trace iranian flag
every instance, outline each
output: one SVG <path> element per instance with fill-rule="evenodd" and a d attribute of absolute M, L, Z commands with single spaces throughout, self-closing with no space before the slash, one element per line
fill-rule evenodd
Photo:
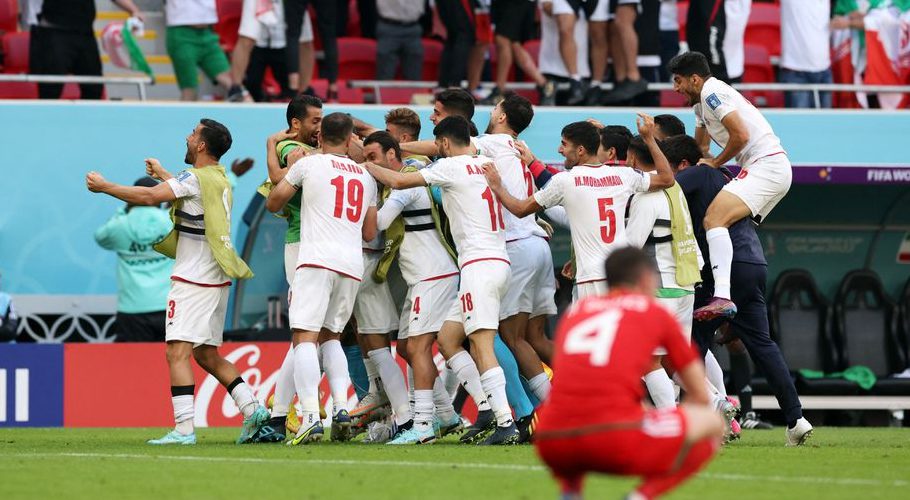
<path fill-rule="evenodd" d="M 141 33 L 143 29 L 141 21 L 131 17 L 126 23 L 117 22 L 108 24 L 101 33 L 101 45 L 110 58 L 111 62 L 116 66 L 135 71 L 140 71 L 154 78 L 153 72 L 135 38 L 134 32 Z"/>
<path fill-rule="evenodd" d="M 855 65 L 854 60 L 859 58 L 853 56 L 856 50 L 857 56 L 862 56 L 862 49 L 857 42 L 857 36 L 850 28 L 831 31 L 831 66 L 834 83 L 849 84 L 862 84 L 862 65 L 865 61 L 857 60 Z M 864 93 L 841 92 L 835 92 L 833 96 L 835 108 L 868 108 L 866 97 Z"/>
<path fill-rule="evenodd" d="M 910 83 L 910 0 L 891 0 L 883 6 L 870 10 L 865 17 L 867 60 L 865 83 L 872 85 L 905 85 Z M 910 100 L 902 93 L 879 93 L 878 97 L 882 108 L 891 109 L 908 106 Z"/>

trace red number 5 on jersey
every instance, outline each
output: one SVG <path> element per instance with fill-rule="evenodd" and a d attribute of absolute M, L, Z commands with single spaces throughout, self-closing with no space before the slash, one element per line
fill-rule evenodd
<path fill-rule="evenodd" d="M 589 361 L 592 366 L 604 366 L 609 363 L 612 346 L 615 339 L 618 324 L 623 315 L 622 310 L 612 309 L 583 321 L 567 332 L 563 350 L 568 354 L 589 354 Z"/>
<path fill-rule="evenodd" d="M 616 215 L 614 210 L 610 208 L 613 204 L 613 198 L 602 198 L 598 200 L 599 220 L 605 224 L 600 228 L 601 236 L 603 242 L 609 244 L 614 241 L 616 229 Z"/>

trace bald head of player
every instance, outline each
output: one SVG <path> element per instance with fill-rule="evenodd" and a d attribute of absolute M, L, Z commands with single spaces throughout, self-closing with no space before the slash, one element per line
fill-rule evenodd
<path fill-rule="evenodd" d="M 396 171 L 401 170 L 403 166 L 400 146 L 391 133 L 384 131 L 377 131 L 368 136 L 363 143 L 363 153 L 366 160 L 385 168 Z"/>
<path fill-rule="evenodd" d="M 524 97 L 512 92 L 506 92 L 501 100 L 495 105 L 491 111 L 489 123 L 485 133 L 490 134 L 506 134 L 516 137 L 530 125 L 534 115 L 533 107 L 530 101 Z"/>
<path fill-rule="evenodd" d="M 441 157 L 450 157 L 473 153 L 473 149 L 471 145 L 470 123 L 466 119 L 460 116 L 450 116 L 440 121 L 434 129 L 435 142 Z"/>
<path fill-rule="evenodd" d="M 564 165 L 567 169 L 578 165 L 599 163 L 597 160 L 598 151 L 600 147 L 600 134 L 598 128 L 594 125 L 586 121 L 581 121 L 568 124 L 562 129 L 560 145 L 558 151 L 565 159 Z"/>
<path fill-rule="evenodd" d="M 320 127 L 321 122 L 323 118 L 323 102 L 317 97 L 304 94 L 301 94 L 293 98 L 287 107 L 286 116 L 289 132 L 296 133 L 295 140 L 313 147 L 317 147 Z"/>
<path fill-rule="evenodd" d="M 196 166 L 203 166 L 217 163 L 221 156 L 229 150 L 232 144 L 232 138 L 230 133 L 224 125 L 214 120 L 203 118 L 186 139 L 187 148 L 184 160 L 186 164 Z"/>
<path fill-rule="evenodd" d="M 687 135 L 678 135 L 668 138 L 660 143 L 661 149 L 675 173 L 686 169 L 697 164 L 702 157 L 702 153 L 695 139 Z"/>
<path fill-rule="evenodd" d="M 673 57 L 669 62 L 667 68 L 672 77 L 674 91 L 686 97 L 688 105 L 693 106 L 700 102 L 700 94 L 706 80 L 712 76 L 707 58 L 699 52 L 686 52 Z"/>
<path fill-rule="evenodd" d="M 651 258 L 643 250 L 633 247 L 623 247 L 612 252 L 605 262 L 607 287 L 611 290 L 619 289 L 637 292 L 647 296 L 654 296 L 658 287 L 658 276 Z"/>
<path fill-rule="evenodd" d="M 346 154 L 352 138 L 353 130 L 353 121 L 349 115 L 345 113 L 336 112 L 325 116 L 322 120 L 320 128 L 321 144 L 325 153 Z"/>

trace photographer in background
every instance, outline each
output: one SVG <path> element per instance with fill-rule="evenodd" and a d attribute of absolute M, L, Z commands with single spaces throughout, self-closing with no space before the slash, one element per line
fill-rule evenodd
<path fill-rule="evenodd" d="M 13 342 L 16 338 L 20 319 L 15 311 L 12 301 L 12 297 L 8 294 L 0 291 L 0 342 Z"/>

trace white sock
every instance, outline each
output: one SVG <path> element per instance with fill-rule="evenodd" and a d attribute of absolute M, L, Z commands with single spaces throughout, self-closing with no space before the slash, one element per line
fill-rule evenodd
<path fill-rule="evenodd" d="M 462 350 L 457 353 L 448 360 L 447 363 L 461 384 L 467 391 L 474 401 L 479 411 L 489 410 L 490 406 L 483 388 L 477 367 L 473 359 L 467 351 Z"/>
<path fill-rule="evenodd" d="M 644 377 L 645 384 L 656 408 L 661 409 L 675 406 L 675 398 L 673 384 L 666 372 L 663 368 L 659 368 L 648 373 Z"/>
<path fill-rule="evenodd" d="M 271 413 L 271 417 L 283 417 L 288 414 L 290 405 L 293 400 L 295 390 L 294 379 L 294 361 L 293 346 L 288 351 L 288 352 L 279 370 L 276 384 Z"/>
<path fill-rule="evenodd" d="M 183 435 L 188 435 L 194 432 L 194 395 L 181 395 L 179 396 L 172 396 L 172 401 L 175 423 L 175 430 Z"/>
<path fill-rule="evenodd" d="M 714 279 L 714 296 L 730 300 L 730 276 L 732 264 L 733 248 L 728 229 L 724 227 L 718 227 L 706 231 L 706 237 L 709 249 L 712 272 Z"/>
<path fill-rule="evenodd" d="M 318 350 L 321 352 L 322 366 L 329 384 L 330 390 L 333 400 L 333 415 L 337 413 L 341 410 L 347 410 L 347 395 L 350 382 L 347 360 L 339 340 L 330 340 L 319 344 Z"/>
<path fill-rule="evenodd" d="M 442 378 L 444 383 L 445 389 L 448 392 L 450 400 L 454 399 L 457 392 L 458 387 L 460 386 L 460 382 L 458 378 L 452 369 L 446 364 L 442 372 Z"/>
<path fill-rule="evenodd" d="M 545 372 L 542 372 L 528 381 L 528 385 L 536 398 L 542 403 L 548 397 L 551 386 L 550 380 Z"/>
<path fill-rule="evenodd" d="M 319 401 L 318 388 L 321 377 L 319 366 L 316 343 L 304 342 L 297 345 L 294 349 L 294 365 L 293 376 L 297 395 L 301 405 L 303 425 L 309 425 L 319 420 Z"/>
<path fill-rule="evenodd" d="M 581 79 L 580 75 L 577 73 L 575 73 L 570 75 L 570 78 L 575 81 L 580 81 Z"/>
<path fill-rule="evenodd" d="M 412 367 L 409 365 L 407 365 L 406 372 L 407 372 L 408 392 L 408 398 L 412 413 L 414 412 L 414 408 L 415 396 L 414 394 L 415 388 L 414 376 Z"/>
<path fill-rule="evenodd" d="M 708 350 L 704 360 L 707 379 L 713 386 L 716 392 L 723 397 L 727 396 L 724 383 L 723 372 L 716 358 L 710 350 Z"/>
<path fill-rule="evenodd" d="M 392 406 L 396 423 L 401 425 L 412 419 L 407 387 L 401 370 L 393 358 L 389 348 L 381 348 L 369 352 L 368 355 L 376 365 L 381 377 L 383 386 Z"/>
<path fill-rule="evenodd" d="M 369 381 L 368 393 L 376 395 L 382 391 L 380 377 L 378 369 L 374 361 L 368 356 L 363 358 L 363 361 Z"/>
<path fill-rule="evenodd" d="M 486 371 L 480 377 L 481 382 L 497 421 L 497 426 L 506 427 L 513 424 L 513 420 L 512 413 L 508 403 L 505 389 L 506 381 L 502 368 L 497 366 Z"/>
<path fill-rule="evenodd" d="M 249 386 L 238 377 L 241 381 L 230 390 L 230 394 L 244 418 L 250 417 L 256 410 L 259 405 L 259 403 Z"/>
<path fill-rule="evenodd" d="M 452 404 L 452 399 L 449 393 L 446 389 L 441 377 L 437 377 L 434 382 L 433 393 L 433 398 L 437 417 L 438 416 L 443 422 L 451 422 L 457 415 Z"/>
<path fill-rule="evenodd" d="M 434 415 L 433 390 L 415 390 L 415 397 L 414 425 L 417 430 L 424 431 L 429 428 L 431 428 Z"/>

